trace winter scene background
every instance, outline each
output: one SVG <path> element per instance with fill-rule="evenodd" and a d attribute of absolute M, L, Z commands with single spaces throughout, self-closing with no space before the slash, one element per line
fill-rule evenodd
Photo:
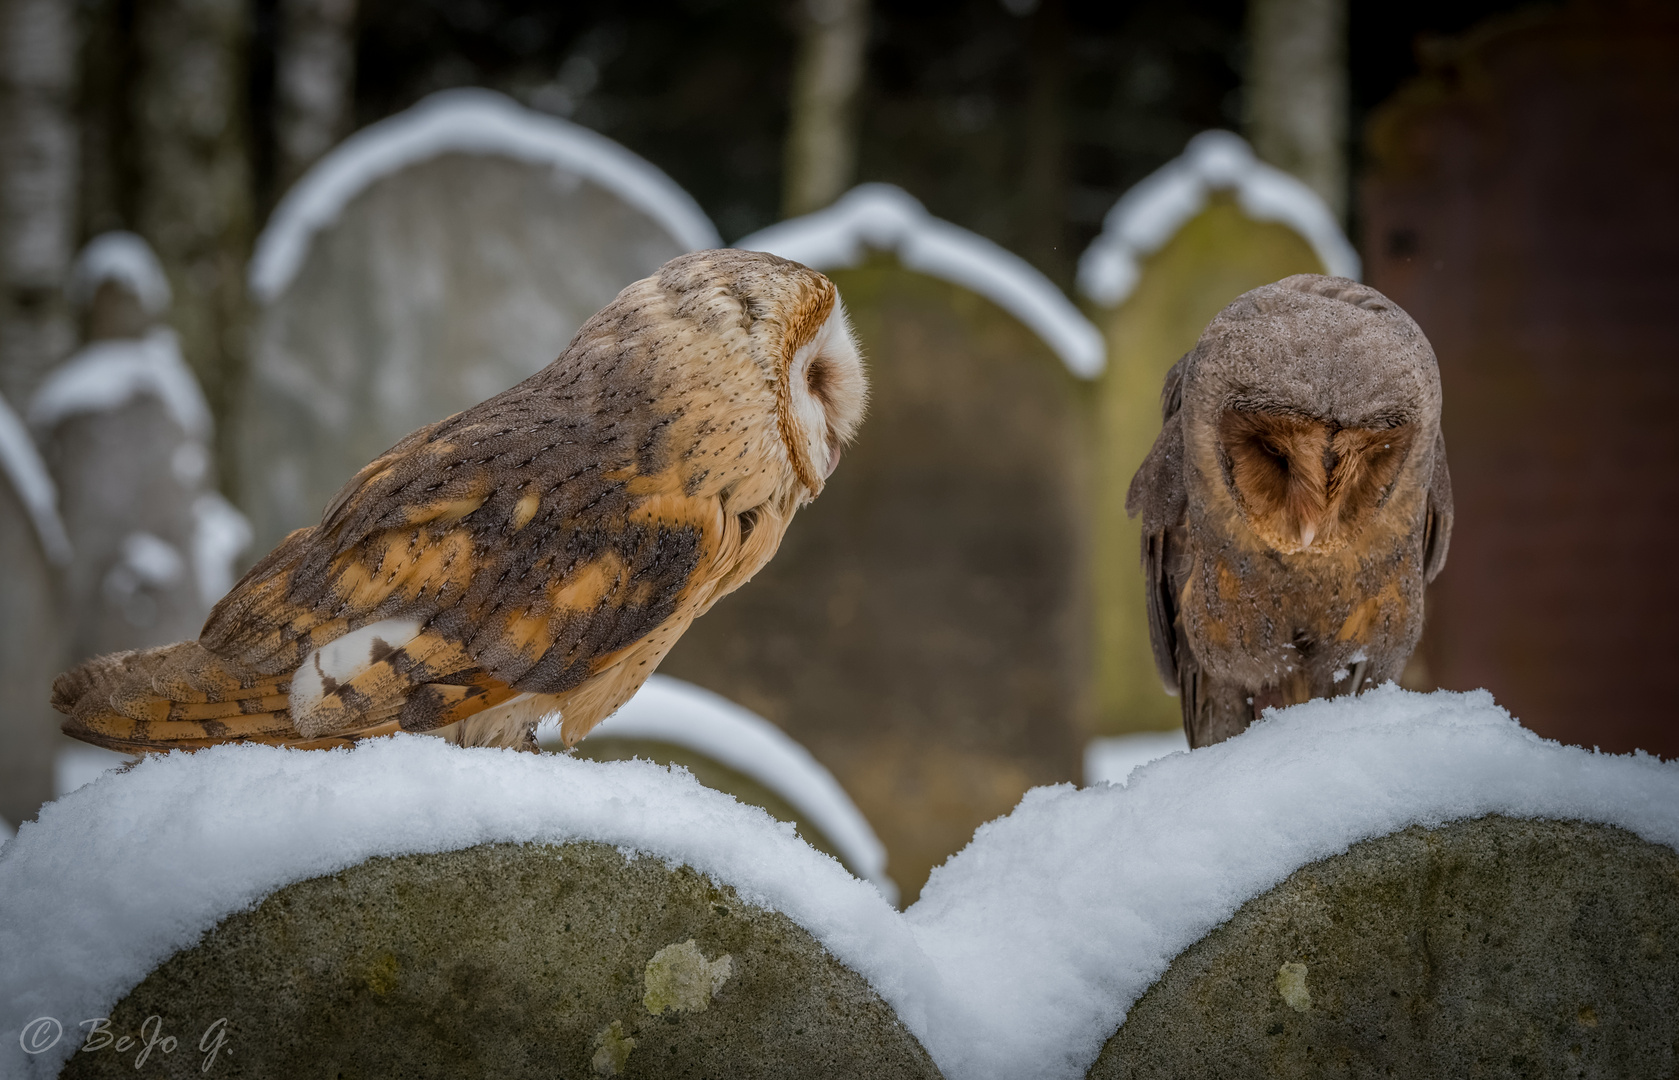
<path fill-rule="evenodd" d="M 1170 1076 L 1209 1056 L 1228 1075 L 1665 1075 L 1679 1066 L 1679 770 L 1666 629 L 1679 602 L 1679 308 L 1671 303 L 1679 244 L 1679 19 L 1654 0 L 1365 5 L 1338 0 L 1096 4 L 1069 0 L 820 0 L 553 5 L 508 0 L 0 0 L 0 995 L 0 1076 L 140 1071 L 281 1076 L 301 1062 L 381 1075 L 662 1075 L 660 1061 L 699 1075 Z M 312 524 L 346 479 L 408 432 L 497 393 L 546 365 L 618 290 L 685 252 L 728 246 L 776 253 L 827 273 L 841 289 L 871 373 L 870 416 L 821 500 L 801 513 L 770 565 L 691 627 L 640 693 L 569 753 L 469 752 L 410 735 L 333 753 L 235 746 L 141 762 L 66 738 L 49 703 L 53 676 L 89 656 L 194 638 L 213 604 L 289 531 Z M 1232 741 L 1192 752 L 1153 665 L 1127 484 L 1159 431 L 1162 376 L 1237 294 L 1297 272 L 1368 281 L 1413 315 L 1438 354 L 1457 511 L 1448 568 L 1428 589 L 1425 638 L 1396 685 L 1277 712 Z M 388 900 L 391 924 L 417 920 L 410 894 L 553 932 L 453 977 L 507 942 L 498 928 L 398 940 L 334 916 L 305 944 L 284 915 L 341 898 Z M 559 880 L 610 932 L 578 945 L 542 890 Z M 443 1002 L 503 1001 L 458 1030 L 435 1018 Z M 456 895 L 487 874 L 523 884 Z M 371 1030 L 420 1033 L 367 1050 Z M 302 1018 L 337 1011 L 331 1035 Z"/>

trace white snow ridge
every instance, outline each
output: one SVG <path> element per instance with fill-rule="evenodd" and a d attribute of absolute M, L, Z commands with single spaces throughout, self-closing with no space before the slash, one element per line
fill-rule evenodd
<path fill-rule="evenodd" d="M 878 887 L 891 902 L 897 902 L 898 887 L 886 873 L 887 852 L 864 816 L 832 774 L 814 758 L 806 748 L 769 721 L 722 696 L 682 680 L 655 673 L 621 709 L 590 733 L 590 737 L 656 740 L 692 749 L 764 785 L 801 813 L 837 848 L 845 862 Z"/>
<path fill-rule="evenodd" d="M 1232 191 L 1245 214 L 1258 221 L 1283 222 L 1306 239 L 1329 275 L 1356 279 L 1362 270 L 1358 255 L 1339 227 L 1332 211 L 1308 185 L 1287 173 L 1259 161 L 1245 141 L 1228 131 L 1212 130 L 1193 137 L 1182 154 L 1129 189 L 1106 215 L 1103 230 L 1080 257 L 1077 282 L 1081 293 L 1107 308 L 1117 306 L 1130 296 L 1141 273 L 1141 261 L 1164 246 L 1188 221 L 1204 210 L 1212 192 Z"/>
<path fill-rule="evenodd" d="M 1061 358 L 1071 373 L 1088 380 L 1101 374 L 1106 362 L 1104 337 L 1047 277 L 1023 259 L 982 236 L 930 215 L 917 199 L 894 185 L 871 183 L 857 186 L 828 208 L 765 228 L 735 242 L 737 248 L 767 252 L 822 270 L 856 267 L 871 249 L 894 252 L 906 268 L 954 283 L 983 295 L 1031 328 Z"/>
<path fill-rule="evenodd" d="M 1272 714 L 1232 741 L 1144 764 L 1121 786 L 1036 788 L 1007 816 L 981 827 L 968 847 L 934 872 L 918 903 L 900 916 L 873 888 L 798 840 L 793 827 L 698 784 L 684 772 L 640 762 L 595 763 L 570 757 L 460 748 L 417 735 L 370 741 L 353 750 L 294 751 L 246 745 L 149 758 L 127 773 L 109 773 L 44 808 L 0 853 L 0 1076 L 54 1076 L 70 1046 L 29 1058 L 18 1034 L 35 1017 L 100 1017 L 154 967 L 225 918 L 286 885 L 385 855 L 460 849 L 488 842 L 598 841 L 688 865 L 736 888 L 747 902 L 784 912 L 872 984 L 952 1080 L 1081 1077 L 1133 1004 L 1179 953 L 1299 867 L 1415 824 L 1430 826 L 1493 814 L 1606 823 L 1679 850 L 1679 766 L 1644 755 L 1605 755 L 1542 740 L 1513 721 L 1485 692 L 1414 694 L 1388 685 L 1355 698 L 1316 701 Z"/>
<path fill-rule="evenodd" d="M 525 108 L 493 91 L 471 88 L 436 92 L 412 108 L 357 132 L 322 158 L 282 198 L 259 237 L 249 268 L 250 291 L 259 302 L 269 303 L 284 291 L 301 267 L 315 233 L 333 223 L 350 201 L 378 180 L 413 164 L 449 153 L 499 155 L 560 168 L 598 184 L 647 214 L 689 251 L 721 247 L 721 238 L 696 201 L 658 168 L 612 140 L 580 125 Z"/>
<path fill-rule="evenodd" d="M 181 356 L 177 336 L 168 328 L 153 328 L 144 339 L 111 339 L 92 342 L 52 369 L 29 404 L 29 425 L 39 432 L 49 431 L 71 416 L 109 411 L 122 407 L 134 397 L 150 394 L 161 402 L 181 429 L 192 439 L 202 442 L 209 440 L 214 422 L 199 384 Z"/>
<path fill-rule="evenodd" d="M 171 291 L 167 276 L 150 245 L 141 237 L 131 232 L 111 231 L 96 236 L 80 252 L 72 268 L 67 287 L 68 296 L 74 306 L 85 307 L 91 302 L 100 284 L 109 281 L 120 283 L 136 296 L 144 312 L 153 316 L 159 316 L 170 307 Z"/>

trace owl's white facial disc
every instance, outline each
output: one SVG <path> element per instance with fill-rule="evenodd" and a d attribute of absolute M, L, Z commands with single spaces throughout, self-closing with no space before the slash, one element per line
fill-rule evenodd
<path fill-rule="evenodd" d="M 832 311 L 814 337 L 795 353 L 788 371 L 793 428 L 812 467 L 825 480 L 837 466 L 842 448 L 854 435 L 866 405 L 867 387 L 862 361 L 842 303 L 836 298 Z"/>

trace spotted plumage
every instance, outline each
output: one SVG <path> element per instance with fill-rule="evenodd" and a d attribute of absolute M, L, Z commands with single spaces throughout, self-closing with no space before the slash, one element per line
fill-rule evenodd
<path fill-rule="evenodd" d="M 1440 425 L 1441 391 L 1434 354 L 1417 324 L 1379 292 L 1347 279 L 1300 275 L 1246 293 L 1223 310 L 1165 379 L 1162 432 L 1129 487 L 1127 510 L 1142 521 L 1143 566 L 1154 657 L 1168 692 L 1180 695 L 1185 729 L 1194 747 L 1219 741 L 1243 730 L 1265 708 L 1347 693 L 1399 676 L 1422 634 L 1424 587 L 1444 566 L 1452 521 L 1451 489 Z"/>
<path fill-rule="evenodd" d="M 53 697 L 74 737 L 122 750 L 155 750 L 240 740 L 322 747 L 393 731 L 434 732 L 466 745 L 529 745 L 536 721 L 558 712 L 564 741 L 573 743 L 631 696 L 695 617 L 750 578 L 773 555 L 797 508 L 817 495 L 861 419 L 866 391 L 862 366 L 837 293 L 825 276 L 759 252 L 713 251 L 681 257 L 628 288 L 583 326 L 559 360 L 501 395 L 411 434 L 352 478 L 328 506 L 319 525 L 292 533 L 215 607 L 198 641 L 98 658 L 58 678 Z"/>

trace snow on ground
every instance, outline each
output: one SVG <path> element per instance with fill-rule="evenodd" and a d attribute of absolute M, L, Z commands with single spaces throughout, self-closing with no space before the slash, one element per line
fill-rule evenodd
<path fill-rule="evenodd" d="M 678 243 L 691 250 L 721 247 L 721 239 L 696 200 L 659 169 L 619 144 L 585 127 L 525 108 L 493 90 L 469 88 L 436 92 L 410 109 L 358 131 L 323 157 L 284 195 L 258 239 L 248 272 L 251 291 L 259 302 L 270 303 L 283 292 L 300 269 L 315 233 L 331 225 L 355 197 L 379 180 L 419 162 L 450 153 L 496 155 L 554 167 L 595 182 L 658 222 Z"/>
<path fill-rule="evenodd" d="M 1180 229 L 1205 208 L 1213 191 L 1233 192 L 1241 209 L 1253 220 L 1284 223 L 1308 241 L 1328 274 L 1356 279 L 1361 271 L 1360 260 L 1327 205 L 1309 186 L 1289 174 L 1259 161 L 1245 141 L 1228 131 L 1203 131 L 1189 142 L 1182 154 L 1129 189 L 1105 216 L 1103 230 L 1080 257 L 1077 282 L 1080 292 L 1103 306 L 1116 307 L 1130 295 L 1140 277 L 1142 260 L 1162 248 Z"/>
<path fill-rule="evenodd" d="M 1389 685 L 1360 697 L 1314 701 L 1276 714 L 1231 741 L 1145 764 L 1125 785 L 1076 790 L 1070 785 L 1033 789 L 1011 814 L 981 827 L 969 847 L 936 870 L 906 918 L 943 977 L 958 1025 L 936 1030 L 929 1049 L 948 1078 L 1081 1077 L 1133 1003 L 1176 955 L 1302 865 L 1343 852 L 1354 843 L 1406 828 L 1492 814 L 1586 820 L 1622 826 L 1653 842 L 1679 848 L 1679 765 L 1646 756 L 1603 755 L 1539 739 L 1511 719 L 1486 692 L 1417 694 Z"/>
<path fill-rule="evenodd" d="M 879 888 L 895 904 L 899 890 L 886 871 L 886 850 L 859 809 L 832 774 L 813 757 L 806 748 L 769 721 L 722 696 L 682 680 L 654 674 L 622 708 L 592 731 L 590 737 L 654 740 L 691 749 L 766 786 L 793 807 L 836 847 L 846 864 Z"/>
<path fill-rule="evenodd" d="M 1047 277 L 1025 260 L 979 235 L 930 215 L 918 200 L 894 185 L 871 183 L 857 186 L 826 209 L 765 228 L 735 242 L 736 248 L 770 252 L 820 270 L 849 268 L 861 264 L 869 249 L 894 252 L 905 267 L 961 286 L 985 296 L 1031 328 L 1079 378 L 1095 378 L 1105 367 L 1105 338 Z"/>
<path fill-rule="evenodd" d="M 159 316 L 170 307 L 171 289 L 166 275 L 150 245 L 135 233 L 123 231 L 111 231 L 99 235 L 82 248 L 72 268 L 67 287 L 69 299 L 79 308 L 90 304 L 100 285 L 109 280 L 124 285 L 139 300 L 142 310 L 150 315 Z"/>
<path fill-rule="evenodd" d="M 1320 700 L 1274 714 L 1232 741 L 1142 765 L 1124 786 L 1034 788 L 1012 814 L 981 827 L 970 846 L 934 872 L 917 904 L 899 916 L 876 891 L 798 840 L 792 827 L 655 765 L 461 749 L 422 736 L 373 741 L 352 751 L 299 752 L 244 745 L 151 759 L 126 773 L 107 775 L 46 807 L 0 853 L 0 1074 L 49 1075 L 61 1059 L 23 1056 L 17 1037 L 24 1022 L 47 1014 L 67 1023 L 101 1015 L 149 970 L 223 918 L 288 883 L 348 867 L 375 855 L 456 849 L 492 841 L 597 840 L 690 865 L 793 918 L 868 979 L 919 1037 L 949 1080 L 1080 1077 L 1132 1004 L 1180 952 L 1300 866 L 1403 828 L 1495 814 L 1607 822 L 1679 850 L 1679 766 L 1642 755 L 1608 756 L 1542 740 L 1519 726 L 1483 692 L 1415 694 L 1388 685 L 1354 699 Z"/>
<path fill-rule="evenodd" d="M 425 736 L 398 736 L 339 751 L 292 751 L 247 744 L 148 758 L 129 772 L 108 774 L 43 808 L 0 855 L 0 1076 L 53 1076 L 70 1046 L 30 1058 L 18 1042 L 23 1025 L 38 1016 L 55 1016 L 71 1034 L 79 1020 L 101 1016 L 155 966 L 236 910 L 246 909 L 285 884 L 338 871 L 375 856 L 460 849 L 488 842 L 598 841 L 688 865 L 734 887 L 747 902 L 782 911 L 813 933 L 834 955 L 866 977 L 918 1035 L 926 1032 L 925 1002 L 943 1000 L 898 913 L 876 890 L 797 838 L 794 827 L 696 783 L 688 773 L 641 762 L 597 763 L 562 755 L 459 748 Z"/>
<path fill-rule="evenodd" d="M 1087 744 L 1084 757 L 1084 782 L 1087 787 L 1103 783 L 1123 785 L 1135 769 L 1172 753 L 1187 752 L 1189 748 L 1186 736 L 1181 729 L 1173 732 L 1149 732 L 1093 739 Z"/>
<path fill-rule="evenodd" d="M 57 489 L 46 466 L 24 424 L 6 401 L 0 398 L 0 465 L 16 496 L 29 516 L 47 558 L 53 565 L 64 566 L 72 560 L 72 550 L 64 524 L 59 514 Z"/>

